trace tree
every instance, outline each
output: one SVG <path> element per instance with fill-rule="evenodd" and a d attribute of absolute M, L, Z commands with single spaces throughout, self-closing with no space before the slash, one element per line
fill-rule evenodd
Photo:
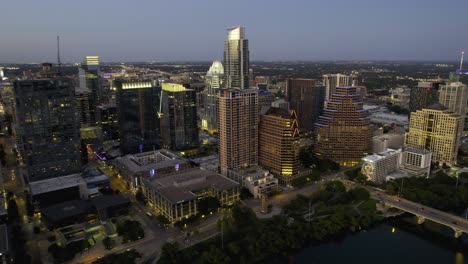
<path fill-rule="evenodd" d="M 155 217 L 156 221 L 162 225 L 168 225 L 170 222 L 169 221 L 164 215 L 160 214 Z"/>
<path fill-rule="evenodd" d="M 342 182 L 338 181 L 331 181 L 326 183 L 325 187 L 327 191 L 335 192 L 339 193 L 347 191 L 346 190 L 346 188 Z"/>
<path fill-rule="evenodd" d="M 135 198 L 136 196 L 137 202 L 138 200 L 141 204 L 146 205 L 147 201 L 141 189 L 141 187 L 137 192 Z"/>
<path fill-rule="evenodd" d="M 248 188 L 244 187 L 242 187 L 240 191 L 240 199 L 242 200 L 246 200 L 252 198 L 253 198 L 253 196 L 250 192 Z"/>
<path fill-rule="evenodd" d="M 133 249 L 123 253 L 117 254 L 110 254 L 92 263 L 97 264 L 131 264 L 136 263 L 136 259 L 141 258 L 141 254 L 135 250 Z"/>
<path fill-rule="evenodd" d="M 139 221 L 127 220 L 117 225 L 117 232 L 122 238 L 123 243 L 125 243 L 129 241 L 135 241 L 139 239 L 145 238 L 145 234 L 143 229 Z"/>
<path fill-rule="evenodd" d="M 200 214 L 207 214 L 211 212 L 216 211 L 220 206 L 221 205 L 218 198 L 210 196 L 203 198 L 198 201 L 198 209 Z"/>
<path fill-rule="evenodd" d="M 109 237 L 105 237 L 102 242 L 103 242 L 104 245 L 107 250 L 108 250 L 112 249 L 115 245 L 115 240 Z"/>
<path fill-rule="evenodd" d="M 157 263 L 160 264 L 174 264 L 178 263 L 180 259 L 180 255 L 179 252 L 181 249 L 181 245 L 176 241 L 174 242 L 168 242 L 163 245 L 161 251 L 161 255 Z"/>
<path fill-rule="evenodd" d="M 208 250 L 203 252 L 200 259 L 197 261 L 200 263 L 212 264 L 225 263 L 230 263 L 230 258 L 222 251 L 218 248 L 213 245 L 212 244 Z"/>
<path fill-rule="evenodd" d="M 349 191 L 349 192 L 355 200 L 368 200 L 370 196 L 369 192 L 365 189 L 361 187 L 357 187 Z"/>

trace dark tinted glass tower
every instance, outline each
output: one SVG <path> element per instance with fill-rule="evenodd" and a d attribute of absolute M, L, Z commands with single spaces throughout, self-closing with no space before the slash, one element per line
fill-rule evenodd
<path fill-rule="evenodd" d="M 414 112 L 422 109 L 439 102 L 439 89 L 440 83 L 436 82 L 419 82 L 417 87 L 412 87 L 410 93 L 410 97 L 409 108 L 410 112 Z"/>
<path fill-rule="evenodd" d="M 245 37 L 245 30 L 242 26 L 228 29 L 228 34 L 227 38 L 225 42 L 224 55 L 224 68 L 225 78 L 224 87 L 231 88 L 239 88 L 244 89 L 249 88 L 249 56 L 248 41 Z"/>
<path fill-rule="evenodd" d="M 159 122 L 158 113 L 160 105 L 160 88 L 154 83 L 150 81 L 146 81 L 125 79 L 118 79 L 113 82 L 116 89 L 116 101 L 120 142 L 120 147 L 123 154 L 131 154 L 160 148 L 159 139 L 160 135 L 159 130 Z"/>
<path fill-rule="evenodd" d="M 79 68 L 79 88 L 75 90 L 77 90 L 77 98 L 83 105 L 83 103 L 87 105 L 81 106 L 81 114 L 86 116 L 84 120 L 81 116 L 81 127 L 96 126 L 95 107 L 100 104 L 102 100 L 102 89 L 100 77 L 100 73 L 99 56 L 86 56 L 82 62 Z"/>
<path fill-rule="evenodd" d="M 310 79 L 289 78 L 286 82 L 286 98 L 290 105 L 290 108 L 296 112 L 298 121 L 299 128 L 302 130 L 312 130 L 316 121 L 323 111 L 325 96 L 325 86 L 316 86 L 316 80 Z"/>
<path fill-rule="evenodd" d="M 161 130 L 163 145 L 164 148 L 175 150 L 181 150 L 195 148 L 199 146 L 199 138 L 197 122 L 196 91 L 191 89 L 186 89 L 182 84 L 168 83 L 162 83 L 162 97 Z"/>
<path fill-rule="evenodd" d="M 49 77 L 47 78 L 14 81 L 14 88 L 15 103 L 14 108 L 15 117 L 14 132 L 16 137 L 18 149 L 21 155 L 25 170 L 23 175 L 28 177 L 29 181 L 36 181 L 80 172 L 81 165 L 79 127 L 76 112 L 73 81 L 65 78 Z"/>

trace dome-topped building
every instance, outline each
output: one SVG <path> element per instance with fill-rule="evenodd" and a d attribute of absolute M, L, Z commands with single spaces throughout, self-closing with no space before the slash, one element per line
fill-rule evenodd
<path fill-rule="evenodd" d="M 223 84 L 224 71 L 224 67 L 220 61 L 214 61 L 208 71 L 206 77 L 206 86 L 203 95 L 203 101 L 204 105 L 202 109 L 201 117 L 202 123 L 201 125 L 202 129 L 212 132 L 217 131 L 217 104 L 219 95 L 219 91 Z"/>

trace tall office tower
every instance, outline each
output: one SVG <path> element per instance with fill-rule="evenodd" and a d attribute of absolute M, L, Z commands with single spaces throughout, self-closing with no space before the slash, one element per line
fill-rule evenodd
<path fill-rule="evenodd" d="M 417 87 L 412 87 L 410 93 L 410 97 L 409 108 L 410 112 L 414 112 L 420 110 L 438 102 L 439 100 L 439 91 L 440 83 L 436 82 L 419 82 Z"/>
<path fill-rule="evenodd" d="M 90 90 L 85 88 L 79 87 L 75 87 L 75 97 L 77 108 L 78 117 L 80 128 L 85 128 L 89 127 L 96 126 L 95 107 L 93 104 L 93 95 Z"/>
<path fill-rule="evenodd" d="M 249 88 L 249 54 L 248 41 L 245 37 L 245 28 L 243 27 L 228 28 L 228 34 L 227 38 L 225 42 L 224 53 L 224 73 L 225 71 L 224 80 L 224 87 L 229 88 L 236 88 L 245 89 Z"/>
<path fill-rule="evenodd" d="M 162 110 L 160 114 L 161 120 L 161 126 L 162 144 L 163 148 L 174 150 L 184 150 L 199 147 L 199 142 L 197 121 L 196 90 L 185 88 L 182 84 L 172 83 L 162 83 L 161 102 L 161 108 Z"/>
<path fill-rule="evenodd" d="M 145 81 L 134 79 L 117 79 L 113 81 L 116 89 L 116 101 L 120 142 L 120 148 L 123 154 L 131 154 L 155 149 L 159 149 L 160 145 L 159 139 L 160 135 L 160 125 L 158 115 L 160 108 L 160 87 L 151 81 Z"/>
<path fill-rule="evenodd" d="M 56 77 L 50 77 L 49 71 L 51 64 L 45 65 L 46 75 L 39 79 L 18 80 L 14 82 L 14 95 L 15 99 L 14 112 L 14 134 L 17 140 L 18 149 L 25 166 L 25 174 L 31 182 L 80 172 L 81 166 L 79 127 L 75 114 L 76 110 L 73 83 L 71 79 Z"/>
<path fill-rule="evenodd" d="M 316 85 L 316 80 L 310 79 L 288 78 L 286 81 L 286 99 L 289 103 L 292 110 L 296 112 L 298 118 L 299 128 L 302 130 L 312 130 L 316 121 L 317 121 L 322 112 L 324 107 L 325 91 L 325 87 Z"/>
<path fill-rule="evenodd" d="M 218 126 L 217 119 L 217 107 L 220 88 L 221 88 L 224 76 L 224 69 L 222 64 L 218 61 L 214 61 L 211 66 L 207 73 L 206 78 L 206 85 L 204 93 L 204 106 L 201 117 L 202 121 L 202 128 L 209 131 L 216 131 Z"/>
<path fill-rule="evenodd" d="M 117 108 L 115 105 L 109 104 L 105 104 L 97 107 L 96 110 L 96 117 L 97 121 L 102 133 L 102 140 L 117 140 L 119 137 L 119 130 L 118 123 Z"/>
<path fill-rule="evenodd" d="M 466 113 L 466 110 L 468 98 L 468 86 L 460 82 L 451 82 L 440 86 L 439 93 L 439 103 L 445 106 L 450 110 L 464 117 Z"/>
<path fill-rule="evenodd" d="M 294 111 L 273 107 L 268 109 L 264 108 L 260 114 L 259 127 L 259 165 L 267 169 L 280 180 L 282 184 L 287 184 L 298 175 L 299 161 L 298 153 L 294 143 L 299 139 L 299 134 L 297 117 Z"/>
<path fill-rule="evenodd" d="M 325 100 L 327 101 L 331 100 L 331 95 L 335 93 L 335 91 L 336 87 L 341 86 L 355 86 L 359 85 L 358 80 L 358 76 L 353 75 L 339 74 L 325 74 L 327 75 L 323 75 L 323 84 L 325 87 Z"/>
<path fill-rule="evenodd" d="M 330 159 L 338 163 L 342 166 L 358 166 L 361 162 L 361 158 L 371 153 L 372 149 L 372 131 L 370 125 L 369 113 L 363 109 L 363 103 L 360 99 L 360 95 L 356 91 L 356 87 L 336 87 L 335 93 L 331 95 L 331 98 L 315 126 L 316 130 L 316 136 L 315 151 L 319 157 L 326 159 Z"/>
<path fill-rule="evenodd" d="M 97 105 L 101 102 L 102 98 L 102 86 L 100 78 L 101 78 L 100 66 L 99 57 L 97 56 L 86 56 L 83 60 L 79 68 L 79 87 L 89 89 L 93 95 L 95 99 L 95 105 Z"/>
<path fill-rule="evenodd" d="M 405 146 L 420 149 L 425 149 L 432 152 L 432 160 L 441 164 L 445 163 L 450 164 L 455 164 L 457 160 L 457 153 L 460 140 L 460 136 L 463 130 L 463 117 L 448 109 L 444 106 L 438 103 L 437 103 L 425 108 L 411 113 L 409 132 L 407 132 Z"/>
<path fill-rule="evenodd" d="M 219 162 L 222 174 L 226 175 L 228 170 L 236 170 L 253 165 L 258 164 L 258 93 L 257 89 L 225 89 L 221 90 L 219 101 L 218 118 L 219 132 Z"/>

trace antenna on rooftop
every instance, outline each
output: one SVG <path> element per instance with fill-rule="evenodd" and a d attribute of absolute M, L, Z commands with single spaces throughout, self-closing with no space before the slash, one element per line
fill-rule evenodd
<path fill-rule="evenodd" d="M 57 36 L 57 57 L 59 70 L 58 71 L 58 75 L 62 75 L 62 66 L 60 58 L 60 43 L 59 36 Z"/>

